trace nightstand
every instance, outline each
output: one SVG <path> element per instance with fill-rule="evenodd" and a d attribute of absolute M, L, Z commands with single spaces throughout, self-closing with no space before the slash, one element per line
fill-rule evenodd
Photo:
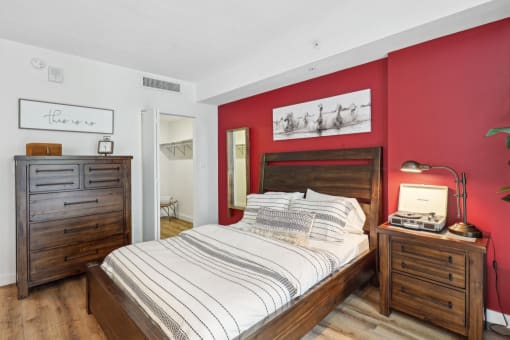
<path fill-rule="evenodd" d="M 398 310 L 435 324 L 473 339 L 482 339 L 484 307 L 487 237 L 480 238 L 473 242 L 448 237 L 445 232 L 437 234 L 428 232 L 409 230 L 384 224 L 377 227 L 379 258 L 380 284 L 380 312 L 388 317 L 391 309 Z"/>

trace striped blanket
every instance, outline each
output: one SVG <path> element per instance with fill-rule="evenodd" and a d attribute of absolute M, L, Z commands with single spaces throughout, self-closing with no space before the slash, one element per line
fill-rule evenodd
<path fill-rule="evenodd" d="M 126 246 L 111 253 L 103 262 L 102 268 L 122 289 L 128 293 L 171 339 L 234 339 L 251 326 L 293 299 L 299 296 L 338 268 L 345 262 L 332 252 L 313 250 L 260 236 L 231 227 L 223 227 L 215 225 L 208 225 L 187 231 L 176 237 Z"/>

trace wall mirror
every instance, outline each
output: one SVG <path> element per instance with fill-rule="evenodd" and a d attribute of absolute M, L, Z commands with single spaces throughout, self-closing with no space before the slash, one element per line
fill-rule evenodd
<path fill-rule="evenodd" d="M 235 129 L 227 130 L 227 157 L 228 179 L 228 208 L 244 210 L 246 206 L 246 196 L 249 190 L 249 128 L 239 128 Z"/>

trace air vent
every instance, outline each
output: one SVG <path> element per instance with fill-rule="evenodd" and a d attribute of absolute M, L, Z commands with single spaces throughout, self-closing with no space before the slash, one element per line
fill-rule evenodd
<path fill-rule="evenodd" d="M 180 92 L 181 85 L 177 83 L 174 83 L 156 79 L 145 77 L 143 77 L 143 86 L 158 89 L 165 90 L 167 91 Z"/>

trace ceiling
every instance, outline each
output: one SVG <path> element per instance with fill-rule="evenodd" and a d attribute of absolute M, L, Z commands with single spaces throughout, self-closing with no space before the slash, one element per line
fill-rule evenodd
<path fill-rule="evenodd" d="M 3 1 L 0 13 L 0 38 L 7 39 L 131 68 L 150 73 L 193 82 L 197 85 L 197 97 L 199 101 L 220 104 L 383 57 L 390 51 L 423 41 L 510 16 L 510 0 L 319 0 L 315 1 L 275 0 L 242 1 L 234 0 L 199 1 L 151 0 L 47 0 L 43 1 L 27 0 Z"/>

